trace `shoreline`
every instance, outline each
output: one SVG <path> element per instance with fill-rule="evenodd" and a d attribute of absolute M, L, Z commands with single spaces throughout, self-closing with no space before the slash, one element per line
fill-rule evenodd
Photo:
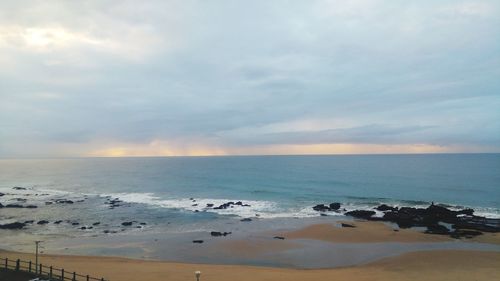
<path fill-rule="evenodd" d="M 221 281 L 238 279 L 242 281 L 259 280 L 319 280 L 329 275 L 329 279 L 346 280 L 466 280 L 493 280 L 500 275 L 500 253 L 496 252 L 468 251 L 449 251 L 421 251 L 404 254 L 399 256 L 386 258 L 363 265 L 330 269 L 292 269 L 269 267 L 230 265 L 214 265 L 143 260 L 115 257 L 75 256 L 55 255 L 42 255 L 39 260 L 44 264 L 66 268 L 69 272 L 74 271 L 95 276 L 100 276 L 112 281 L 119 280 L 123 281 L 142 280 L 158 281 L 163 280 L 189 280 L 194 277 L 194 271 L 198 270 L 202 271 L 201 280 L 217 280 Z M 33 254 L 10 252 L 0 250 L 0 256 L 5 256 L 10 258 L 33 259 Z"/>

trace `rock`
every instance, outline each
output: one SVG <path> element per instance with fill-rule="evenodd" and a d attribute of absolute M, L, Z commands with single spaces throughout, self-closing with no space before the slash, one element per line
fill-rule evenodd
<path fill-rule="evenodd" d="M 62 223 L 62 220 L 58 220 L 54 222 L 54 224 L 58 224 Z"/>
<path fill-rule="evenodd" d="M 0 197 L 4 196 L 5 194 L 0 192 Z"/>
<path fill-rule="evenodd" d="M 205 206 L 208 208 L 212 208 L 214 205 L 215 204 L 209 203 Z"/>
<path fill-rule="evenodd" d="M 73 204 L 74 202 L 72 200 L 64 199 L 58 199 L 54 202 L 61 204 Z"/>
<path fill-rule="evenodd" d="M 3 208 L 4 207 L 3 204 L 0 203 L 0 208 Z"/>
<path fill-rule="evenodd" d="M 446 235 L 450 234 L 450 232 L 448 228 L 442 225 L 438 224 L 434 225 L 431 225 L 427 226 L 427 230 L 424 232 L 430 234 Z"/>
<path fill-rule="evenodd" d="M 34 205 L 28 205 L 24 208 L 30 208 L 31 209 L 38 208 L 38 206 Z"/>
<path fill-rule="evenodd" d="M 18 202 L 23 202 L 23 203 L 27 201 L 27 199 L 23 198 L 15 198 L 14 200 Z"/>
<path fill-rule="evenodd" d="M 127 222 L 124 222 L 120 225 L 125 226 L 130 226 L 134 223 L 131 221 Z"/>
<path fill-rule="evenodd" d="M 26 188 L 17 186 L 16 186 L 11 189 L 18 190 L 26 190 Z"/>
<path fill-rule="evenodd" d="M 323 213 L 321 213 L 320 216 L 329 216 L 327 214 Z"/>
<path fill-rule="evenodd" d="M 9 204 L 5 205 L 5 208 L 23 208 L 23 206 L 18 204 Z"/>
<path fill-rule="evenodd" d="M 327 211 L 331 210 L 330 209 L 329 207 L 323 204 L 319 204 L 317 205 L 313 207 L 312 206 L 313 210 L 322 212 Z"/>
<path fill-rule="evenodd" d="M 379 211 L 396 211 L 399 209 L 396 207 L 389 206 L 385 204 L 382 204 L 375 208 L 375 209 Z"/>
<path fill-rule="evenodd" d="M 143 226 L 148 224 L 144 222 L 141 222 L 140 225 L 144 225 Z"/>
<path fill-rule="evenodd" d="M 249 222 L 253 220 L 250 218 L 244 218 L 239 221 L 244 222 Z"/>
<path fill-rule="evenodd" d="M 482 232 L 474 230 L 458 229 L 450 233 L 450 236 L 456 239 L 462 238 L 466 238 L 469 239 L 479 235 L 482 235 Z"/>
<path fill-rule="evenodd" d="M 25 223 L 17 222 L 13 222 L 15 223 L 11 223 L 0 225 L 0 229 L 8 229 L 12 230 L 21 229 L 25 227 L 26 225 Z"/>
<path fill-rule="evenodd" d="M 194 240 L 191 242 L 200 244 L 204 242 L 203 240 Z"/>
<path fill-rule="evenodd" d="M 28 220 L 23 223 L 27 224 L 31 224 L 34 223 L 34 220 Z"/>
<path fill-rule="evenodd" d="M 349 224 L 345 223 L 341 223 L 342 228 L 343 227 L 350 228 L 355 228 L 356 226 Z"/>
<path fill-rule="evenodd" d="M 213 231 L 209 234 L 211 234 L 211 236 L 215 237 L 226 236 L 232 233 L 230 232 L 221 232 Z"/>
<path fill-rule="evenodd" d="M 95 226 L 100 225 L 100 222 L 96 222 L 91 225 Z"/>
<path fill-rule="evenodd" d="M 285 238 L 286 237 L 278 236 L 274 236 L 273 239 L 284 240 Z"/>
<path fill-rule="evenodd" d="M 44 225 L 49 223 L 49 221 L 45 220 L 41 220 L 36 223 L 39 225 Z"/>
<path fill-rule="evenodd" d="M 341 204 L 339 203 L 331 203 L 329 206 L 330 210 L 339 210 L 341 206 Z"/>
<path fill-rule="evenodd" d="M 375 213 L 374 211 L 362 210 L 355 210 L 353 211 L 352 211 L 345 213 L 346 215 L 351 216 L 357 218 L 366 219 L 370 219 Z"/>
<path fill-rule="evenodd" d="M 76 226 L 80 224 L 79 222 L 75 222 L 71 223 L 73 226 Z"/>
<path fill-rule="evenodd" d="M 45 205 L 51 205 L 54 203 L 52 202 L 49 201 L 45 202 Z"/>

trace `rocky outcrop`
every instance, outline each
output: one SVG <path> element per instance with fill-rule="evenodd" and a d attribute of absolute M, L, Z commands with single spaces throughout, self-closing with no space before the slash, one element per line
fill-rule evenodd
<path fill-rule="evenodd" d="M 17 222 L 13 222 L 15 223 L 11 223 L 0 225 L 0 229 L 7 229 L 12 230 L 23 229 L 26 225 L 25 223 Z"/>
<path fill-rule="evenodd" d="M 321 212 L 334 211 L 336 211 L 340 209 L 341 205 L 342 204 L 338 203 L 334 202 L 336 203 L 330 203 L 329 205 L 321 204 L 316 205 L 312 207 L 313 209 L 313 210 Z"/>
<path fill-rule="evenodd" d="M 223 232 L 213 231 L 209 234 L 211 234 L 211 236 L 216 237 L 226 236 L 232 233 L 230 232 Z"/>
<path fill-rule="evenodd" d="M 375 213 L 374 211 L 364 210 L 353 210 L 355 211 L 350 211 L 345 213 L 345 215 L 351 216 L 356 218 L 367 219 L 371 219 L 372 216 L 376 214 Z"/>

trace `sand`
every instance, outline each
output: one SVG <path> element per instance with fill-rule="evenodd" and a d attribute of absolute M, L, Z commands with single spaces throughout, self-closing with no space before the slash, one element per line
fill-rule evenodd
<path fill-rule="evenodd" d="M 387 258 L 367 265 L 334 269 L 304 270 L 243 266 L 186 264 L 156 261 L 135 260 L 123 258 L 48 255 L 41 258 L 41 263 L 61 266 L 68 271 L 75 271 L 85 274 L 89 273 L 95 276 L 102 276 L 112 281 L 135 281 L 139 280 L 156 281 L 194 280 L 194 271 L 198 270 L 202 271 L 202 280 L 232 281 L 277 280 L 297 281 L 318 280 L 438 280 L 444 281 L 449 280 L 499 280 L 500 272 L 500 253 L 494 252 L 460 251 L 429 251 L 427 252 L 415 252 L 396 257 Z M 0 255 L 15 258 L 30 259 L 32 255 L 0 251 Z"/>
<path fill-rule="evenodd" d="M 310 269 L 306 270 L 281 268 L 226 265 L 191 264 L 160 261 L 137 260 L 115 257 L 106 257 L 43 255 L 40 259 L 43 264 L 61 267 L 70 272 L 75 271 L 81 274 L 89 274 L 95 277 L 102 277 L 112 281 L 156 281 L 195 280 L 193 271 L 202 270 L 201 280 L 233 281 L 278 280 L 294 281 L 321 280 L 421 280 L 468 280 L 500 280 L 500 252 L 463 251 L 455 250 L 436 250 L 415 252 L 382 259 L 365 265 L 331 269 Z M 279 247 L 294 247 L 294 239 L 316 239 L 341 243 L 388 242 L 392 241 L 405 242 L 435 242 L 450 241 L 449 237 L 423 234 L 410 230 L 402 230 L 395 232 L 384 224 L 376 222 L 356 222 L 356 228 L 338 228 L 330 224 L 313 225 L 299 230 L 281 233 L 286 239 L 259 245 L 254 250 L 252 245 L 244 241 L 231 242 L 234 251 L 244 250 L 258 252 L 261 247 L 271 251 L 280 249 Z M 28 259 L 35 260 L 32 254 L 0 251 L 0 257 Z M 479 239 L 498 242 L 498 235 L 489 235 Z M 287 242 L 278 247 L 280 242 Z"/>

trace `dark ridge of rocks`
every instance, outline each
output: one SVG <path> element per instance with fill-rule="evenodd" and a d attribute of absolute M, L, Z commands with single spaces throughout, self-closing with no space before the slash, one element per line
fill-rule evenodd
<path fill-rule="evenodd" d="M 100 225 L 100 222 L 96 222 L 91 225 L 95 226 Z"/>
<path fill-rule="evenodd" d="M 57 203 L 60 204 L 74 204 L 74 201 L 66 199 L 58 199 L 54 201 Z"/>
<path fill-rule="evenodd" d="M 366 219 L 371 219 L 372 217 L 375 213 L 375 211 L 363 210 L 355 210 L 344 213 L 347 215 L 350 216 L 357 218 Z"/>
<path fill-rule="evenodd" d="M 5 208 L 23 208 L 23 206 L 19 204 L 9 204 L 5 205 Z"/>
<path fill-rule="evenodd" d="M 482 232 L 488 232 L 495 233 L 500 232 L 500 219 L 487 218 L 474 215 L 474 210 L 469 208 L 457 211 L 451 210 L 441 205 L 432 204 L 426 208 L 403 207 L 399 208 L 383 204 L 374 208 L 385 213 L 382 217 L 373 217 L 375 211 L 356 210 L 344 214 L 358 218 L 377 221 L 386 221 L 396 223 L 401 228 L 426 227 L 425 233 L 441 235 L 448 235 L 454 238 L 470 238 L 482 234 Z M 451 229 L 443 225 L 442 223 L 451 225 Z"/>
<path fill-rule="evenodd" d="M 284 240 L 285 240 L 285 237 L 281 236 L 274 236 L 273 239 Z"/>
<path fill-rule="evenodd" d="M 131 226 L 133 223 L 133 221 L 127 221 L 129 222 L 124 222 L 120 225 L 125 226 Z"/>
<path fill-rule="evenodd" d="M 54 222 L 54 224 L 58 224 L 62 223 L 62 220 L 58 220 Z"/>
<path fill-rule="evenodd" d="M 396 207 L 389 206 L 385 204 L 382 204 L 375 208 L 375 209 L 379 211 L 396 211 L 399 209 Z"/>
<path fill-rule="evenodd" d="M 23 223 L 28 224 L 33 224 L 34 222 L 34 220 L 27 220 Z"/>
<path fill-rule="evenodd" d="M 249 207 L 252 205 L 247 204 L 243 204 L 241 201 L 235 202 L 230 201 L 230 202 L 225 203 L 213 208 L 214 209 L 222 209 L 233 208 L 235 206 L 245 207 Z M 211 207 L 209 205 L 213 206 L 213 204 L 207 204 L 207 207 Z"/>
<path fill-rule="evenodd" d="M 253 220 L 250 218 L 244 218 L 239 221 L 244 222 L 249 222 Z"/>
<path fill-rule="evenodd" d="M 44 225 L 49 223 L 49 221 L 45 220 L 41 220 L 36 223 L 39 225 Z"/>
<path fill-rule="evenodd" d="M 11 189 L 18 190 L 27 190 L 27 188 L 16 186 Z"/>
<path fill-rule="evenodd" d="M 334 203 L 330 203 L 328 206 L 324 204 L 319 204 L 315 206 L 311 207 L 313 208 L 313 210 L 321 212 L 332 211 L 336 211 L 340 209 L 341 205 L 341 204 L 336 202 Z"/>
<path fill-rule="evenodd" d="M 109 209 L 114 209 L 114 208 L 122 206 L 123 201 L 118 198 L 110 199 L 109 197 L 105 203 L 105 204 L 109 205 Z"/>
<path fill-rule="evenodd" d="M 223 232 L 213 231 L 209 234 L 211 234 L 211 236 L 215 237 L 219 237 L 224 236 L 224 237 L 232 233 L 230 232 Z"/>
<path fill-rule="evenodd" d="M 24 207 L 26 208 L 33 209 L 38 208 L 38 206 L 34 205 L 28 205 Z"/>
<path fill-rule="evenodd" d="M 203 240 L 194 240 L 191 242 L 195 243 L 200 244 L 204 242 Z"/>
<path fill-rule="evenodd" d="M 13 222 L 15 223 L 11 223 L 0 225 L 0 229 L 7 229 L 12 230 L 23 229 L 26 225 L 25 223 L 17 222 Z"/>
<path fill-rule="evenodd" d="M 341 227 L 350 228 L 354 228 L 357 226 L 349 224 L 345 223 L 341 223 Z"/>

